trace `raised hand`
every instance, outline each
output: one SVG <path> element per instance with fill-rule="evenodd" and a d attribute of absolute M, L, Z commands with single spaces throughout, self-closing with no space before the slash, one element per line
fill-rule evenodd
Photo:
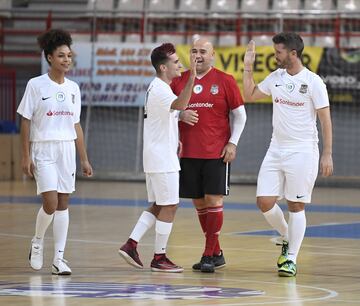
<path fill-rule="evenodd" d="M 255 60 L 255 54 L 256 56 L 255 47 L 255 42 L 252 40 L 251 40 L 248 45 L 245 53 L 244 60 L 244 65 L 245 69 L 251 69 Z"/>
<path fill-rule="evenodd" d="M 196 54 L 192 54 L 191 52 L 190 57 L 190 72 L 192 77 L 196 77 L 197 73 L 196 75 L 196 65 L 197 63 Z"/>

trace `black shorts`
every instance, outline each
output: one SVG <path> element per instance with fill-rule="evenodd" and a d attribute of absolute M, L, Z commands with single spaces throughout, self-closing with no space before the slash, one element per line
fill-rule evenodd
<path fill-rule="evenodd" d="M 205 159 L 185 158 L 181 158 L 180 163 L 181 167 L 180 176 L 180 198 L 190 198 L 194 199 L 203 198 L 205 194 L 218 195 L 229 195 L 230 163 L 224 163 L 222 158 L 218 159 Z"/>

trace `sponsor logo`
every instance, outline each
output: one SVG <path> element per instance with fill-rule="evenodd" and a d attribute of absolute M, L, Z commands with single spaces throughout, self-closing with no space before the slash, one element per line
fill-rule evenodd
<path fill-rule="evenodd" d="M 52 111 L 50 110 L 45 114 L 50 117 L 53 116 L 73 116 L 74 114 L 73 112 L 69 111 Z"/>
<path fill-rule="evenodd" d="M 276 87 L 282 86 L 282 84 L 275 84 L 275 88 Z"/>
<path fill-rule="evenodd" d="M 298 194 L 296 197 L 298 199 L 300 199 L 306 196 L 303 195 L 299 196 Z"/>
<path fill-rule="evenodd" d="M 193 91 L 196 95 L 197 94 L 201 93 L 203 89 L 202 85 L 198 85 L 200 84 L 196 85 L 193 87 Z"/>
<path fill-rule="evenodd" d="M 216 95 L 217 93 L 218 95 L 219 89 L 218 85 L 214 84 L 212 85 L 210 90 L 211 94 Z"/>
<path fill-rule="evenodd" d="M 51 97 L 42 97 L 43 102 L 44 101 L 50 98 Z"/>
<path fill-rule="evenodd" d="M 98 299 L 104 301 L 103 299 L 148 300 L 153 300 L 155 304 L 160 300 L 188 300 L 220 299 L 239 298 L 253 296 L 260 296 L 265 294 L 265 292 L 253 289 L 207 286 L 171 285 L 167 284 L 146 284 L 93 282 L 67 282 L 62 278 L 57 281 L 40 283 L 32 283 L 30 278 L 30 284 L 24 283 L 0 283 L 0 296 L 25 296 L 32 297 L 36 296 L 45 297 L 65 297 L 94 299 Z"/>
<path fill-rule="evenodd" d="M 301 84 L 299 91 L 299 92 L 304 94 L 307 93 L 308 85 L 304 84 Z"/>
<path fill-rule="evenodd" d="M 56 99 L 58 102 L 62 102 L 65 101 L 65 94 L 62 92 L 58 92 L 56 95 Z"/>
<path fill-rule="evenodd" d="M 208 102 L 204 103 L 193 103 L 188 105 L 188 108 L 212 108 L 214 104 L 210 103 L 206 103 Z"/>
<path fill-rule="evenodd" d="M 290 106 L 301 107 L 305 105 L 305 103 L 303 102 L 294 102 L 285 100 L 281 98 L 275 97 L 274 102 L 280 104 L 288 105 Z"/>

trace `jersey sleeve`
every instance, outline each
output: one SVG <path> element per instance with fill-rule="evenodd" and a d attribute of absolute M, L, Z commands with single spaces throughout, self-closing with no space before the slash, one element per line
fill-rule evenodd
<path fill-rule="evenodd" d="M 75 83 L 76 88 L 75 101 L 75 110 L 74 114 L 75 114 L 74 118 L 74 122 L 75 124 L 80 122 L 81 106 L 81 94 L 79 86 L 76 84 Z"/>
<path fill-rule="evenodd" d="M 155 96 L 156 102 L 161 109 L 170 112 L 171 110 L 171 106 L 173 102 L 173 101 L 177 99 L 177 97 L 172 91 L 170 87 L 166 86 L 158 86 L 156 91 Z"/>
<path fill-rule="evenodd" d="M 30 80 L 27 84 L 24 94 L 20 103 L 18 107 L 17 112 L 18 113 L 23 117 L 29 120 L 31 120 L 35 109 L 37 97 L 36 91 L 33 87 L 33 86 Z"/>
<path fill-rule="evenodd" d="M 311 96 L 314 106 L 315 109 L 318 109 L 323 108 L 329 106 L 329 99 L 325 83 L 323 81 L 320 77 L 316 75 L 312 83 L 311 90 Z"/>
<path fill-rule="evenodd" d="M 269 96 L 271 95 L 271 88 L 273 84 L 273 73 L 269 74 L 264 80 L 260 82 L 257 86 L 260 91 Z"/>
<path fill-rule="evenodd" d="M 229 76 L 226 83 L 225 84 L 224 88 L 226 88 L 227 102 L 231 110 L 232 110 L 239 107 L 239 106 L 244 105 L 244 102 L 242 97 L 238 86 L 233 76 Z"/>

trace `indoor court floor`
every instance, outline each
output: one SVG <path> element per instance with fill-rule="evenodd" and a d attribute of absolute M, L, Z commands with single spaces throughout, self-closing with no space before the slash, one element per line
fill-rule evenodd
<path fill-rule="evenodd" d="M 141 270 L 129 266 L 118 254 L 118 248 L 126 240 L 143 209 L 147 206 L 145 183 L 77 181 L 77 190 L 72 197 L 70 211 L 70 227 L 65 255 L 73 272 L 71 276 L 51 276 L 51 265 L 53 254 L 52 227 L 48 229 L 45 242 L 44 265 L 42 271 L 33 271 L 28 264 L 28 253 L 40 200 L 35 194 L 34 181 L 14 182 L 0 182 L 0 306 L 35 306 L 154 305 L 297 305 L 360 305 L 360 189 L 314 188 L 313 203 L 307 206 L 307 231 L 298 260 L 298 275 L 293 278 L 279 278 L 275 264 L 282 248 L 275 245 L 276 235 L 269 227 L 255 205 L 255 186 L 233 185 L 229 195 L 225 200 L 224 224 L 220 238 L 227 263 L 226 267 L 211 274 L 193 272 L 190 267 L 201 258 L 204 240 L 195 212 L 190 201 L 181 201 L 168 246 L 168 257 L 185 268 L 184 273 L 168 273 L 151 272 L 149 267 L 153 254 L 154 229 L 150 230 L 140 243 L 138 249 L 145 268 Z"/>

